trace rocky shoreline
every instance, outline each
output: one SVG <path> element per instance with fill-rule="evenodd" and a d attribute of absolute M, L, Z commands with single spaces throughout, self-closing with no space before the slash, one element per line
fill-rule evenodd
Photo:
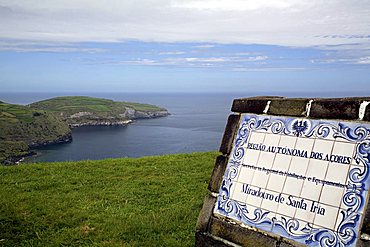
<path fill-rule="evenodd" d="M 171 114 L 167 111 L 156 111 L 150 112 L 134 111 L 136 110 L 126 108 L 126 112 L 124 114 L 120 114 L 120 118 L 110 117 L 111 118 L 102 119 L 93 115 L 91 112 L 79 112 L 72 115 L 68 117 L 64 116 L 64 120 L 68 123 L 70 128 L 76 128 L 84 126 L 125 126 L 131 123 L 136 120 L 145 119 L 151 119 L 169 116 Z"/>
<path fill-rule="evenodd" d="M 163 117 L 169 116 L 171 114 L 167 111 L 163 111 L 149 112 L 136 111 L 135 114 L 131 119 L 149 119 Z"/>
<path fill-rule="evenodd" d="M 164 117 L 171 115 L 168 111 L 156 111 L 144 112 L 126 108 L 126 113 L 121 114 L 117 117 L 99 118 L 99 117 L 90 112 L 78 112 L 70 116 L 64 116 L 66 115 L 61 116 L 63 120 L 67 122 L 70 128 L 75 128 L 85 126 L 125 126 L 131 123 L 135 120 L 146 119 L 150 119 Z"/>
<path fill-rule="evenodd" d="M 87 122 L 69 124 L 70 128 L 76 128 L 86 126 L 125 126 L 133 122 L 133 120 L 115 121 L 103 121 L 95 120 L 91 120 L 89 121 L 85 121 Z"/>
<path fill-rule="evenodd" d="M 7 166 L 17 165 L 23 161 L 27 157 L 33 156 L 37 154 L 35 151 L 29 151 L 27 154 L 15 156 L 10 157 L 2 162 L 2 165 Z"/>
<path fill-rule="evenodd" d="M 37 153 L 34 149 L 46 146 L 53 145 L 61 144 L 65 143 L 69 143 L 73 140 L 71 131 L 69 133 L 63 136 L 61 136 L 54 140 L 38 142 L 32 142 L 28 144 L 28 148 L 29 148 L 28 152 L 22 155 L 20 155 L 12 156 L 3 161 L 2 164 L 6 166 L 17 165 L 22 162 L 25 158 L 37 155 Z"/>
<path fill-rule="evenodd" d="M 61 136 L 54 140 L 38 142 L 32 142 L 28 144 L 29 148 L 31 149 L 40 147 L 45 146 L 57 144 L 68 143 L 72 141 L 73 140 L 71 131 L 69 133 L 63 136 Z"/>

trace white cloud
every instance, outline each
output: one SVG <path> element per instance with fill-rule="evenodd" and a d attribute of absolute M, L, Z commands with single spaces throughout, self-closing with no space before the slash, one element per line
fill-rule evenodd
<path fill-rule="evenodd" d="M 370 56 L 368 57 L 363 57 L 358 60 L 357 61 L 358 64 L 370 64 Z"/>
<path fill-rule="evenodd" d="M 260 53 L 256 52 L 236 52 L 238 53 L 234 53 L 234 55 L 239 56 L 245 56 L 256 55 L 260 55 Z"/>
<path fill-rule="evenodd" d="M 256 56 L 254 57 L 249 57 L 245 58 L 241 57 L 165 57 L 163 58 L 159 57 L 150 59 L 148 58 L 143 58 L 120 60 L 107 60 L 87 61 L 86 64 L 94 64 L 99 63 L 117 65 L 128 65 L 153 66 L 167 66 L 190 67 L 196 67 L 200 68 L 207 67 L 216 67 L 231 68 L 234 66 L 242 66 L 246 64 L 252 65 L 261 65 L 261 61 L 265 61 L 269 58 L 266 56 Z"/>
<path fill-rule="evenodd" d="M 25 52 L 38 52 L 59 53 L 77 52 L 86 53 L 99 53 L 107 51 L 104 49 L 94 48 L 90 48 L 70 47 L 44 47 L 24 46 L 4 46 L 0 45 L 0 51 L 4 51 Z"/>
<path fill-rule="evenodd" d="M 365 56 L 367 57 L 351 58 L 336 58 L 324 59 L 320 59 L 314 60 L 314 59 L 310 61 L 311 63 L 328 64 L 359 64 L 366 65 L 370 64 L 370 56 Z"/>
<path fill-rule="evenodd" d="M 173 1 L 172 6 L 175 7 L 194 9 L 214 10 L 221 11 L 237 11 L 254 10 L 264 8 L 275 8 L 282 9 L 287 8 L 293 5 L 298 1 L 280 0 L 265 0 L 261 1 L 255 0 L 230 0 L 226 1 L 218 0 L 205 0 L 201 1 L 197 0 L 196 1 L 192 0 L 188 0 L 186 1 Z"/>
<path fill-rule="evenodd" d="M 157 61 L 150 59 L 135 59 L 137 60 L 121 61 L 117 64 L 121 64 L 136 65 L 160 65 Z"/>
<path fill-rule="evenodd" d="M 245 57 L 247 58 L 239 57 L 196 57 L 176 58 L 170 58 L 164 60 L 166 61 L 170 61 L 180 63 L 186 62 L 199 63 L 234 63 L 251 62 L 267 60 L 269 58 L 266 56 L 254 56 L 250 57 Z"/>
<path fill-rule="evenodd" d="M 209 58 L 196 58 L 193 57 L 189 58 L 185 58 L 184 60 L 188 62 L 216 62 L 216 63 L 220 62 L 224 62 L 226 61 L 225 58 L 217 58 L 213 57 Z"/>
<path fill-rule="evenodd" d="M 267 67 L 263 68 L 233 68 L 232 71 L 239 72 L 261 72 L 278 71 L 298 71 L 305 70 L 308 68 L 300 67 Z"/>
<path fill-rule="evenodd" d="M 266 44 L 289 46 L 321 46 L 358 43 L 368 45 L 370 41 L 370 0 L 266 0 L 262 1 L 252 0 L 153 0 L 131 1 L 112 0 L 108 1 L 90 0 L 76 0 L 72 1 L 58 0 L 49 1 L 45 0 L 0 0 L 0 39 L 29 40 L 48 42 L 83 42 L 90 41 L 105 42 L 118 42 L 128 40 L 134 40 L 164 42 L 200 42 L 221 43 Z"/>
<path fill-rule="evenodd" d="M 172 52 L 159 52 L 159 55 L 181 55 L 186 53 L 183 51 L 174 51 Z"/>
<path fill-rule="evenodd" d="M 208 49 L 213 48 L 216 46 L 214 45 L 209 44 L 205 44 L 203 45 L 199 45 L 193 46 L 193 48 L 204 49 Z"/>
<path fill-rule="evenodd" d="M 266 60 L 269 58 L 266 56 L 256 56 L 254 57 L 250 57 L 246 58 L 245 62 L 246 61 L 261 61 Z"/>
<path fill-rule="evenodd" d="M 70 52 L 93 53 L 99 53 L 106 52 L 106 49 L 98 48 L 92 48 L 82 47 L 72 43 L 58 43 L 52 42 L 48 43 L 44 42 L 34 42 L 7 40 L 8 41 L 0 41 L 0 51 L 4 51 L 25 52 L 45 52 L 66 53 Z"/>

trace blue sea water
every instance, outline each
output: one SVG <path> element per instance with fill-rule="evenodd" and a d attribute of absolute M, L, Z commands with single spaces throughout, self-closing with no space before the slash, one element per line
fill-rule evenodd
<path fill-rule="evenodd" d="M 9 103 L 26 104 L 60 95 L 84 95 L 112 99 L 118 101 L 127 101 L 154 104 L 168 109 L 171 115 L 167 117 L 154 119 L 136 121 L 126 126 L 99 127 L 81 127 L 72 130 L 73 139 L 71 143 L 50 146 L 38 149 L 39 155 L 33 157 L 29 160 L 36 162 L 53 161 L 70 161 L 90 159 L 98 159 L 122 157 L 137 157 L 157 155 L 217 150 L 220 144 L 233 99 L 258 95 L 257 93 L 197 94 L 174 93 L 168 94 L 108 93 L 13 93 L 0 93 L 0 100 Z M 308 97 L 322 97 L 345 96 L 340 94 L 326 95 L 292 94 L 283 96 Z"/>

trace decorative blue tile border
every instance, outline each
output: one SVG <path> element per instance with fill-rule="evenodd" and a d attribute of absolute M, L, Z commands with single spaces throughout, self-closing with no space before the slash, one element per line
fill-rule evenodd
<path fill-rule="evenodd" d="M 355 246 L 358 236 L 362 215 L 362 211 L 365 205 L 370 182 L 369 176 L 370 160 L 370 125 L 357 123 L 279 117 L 243 114 L 234 144 L 224 176 L 214 212 L 248 225 L 283 236 L 298 242 L 313 246 Z M 358 166 L 352 166 L 348 174 L 348 180 L 342 200 L 347 209 L 340 209 L 338 217 L 342 219 L 336 230 L 332 230 L 325 228 L 315 228 L 312 224 L 308 223 L 301 225 L 302 221 L 293 218 L 283 217 L 277 219 L 272 212 L 259 208 L 250 208 L 248 204 L 241 203 L 230 198 L 231 194 L 231 189 L 234 181 L 237 177 L 245 155 L 245 148 L 244 144 L 248 143 L 248 138 L 253 131 L 301 137 L 314 138 L 333 140 L 344 140 L 352 143 L 356 143 L 354 159 Z"/>

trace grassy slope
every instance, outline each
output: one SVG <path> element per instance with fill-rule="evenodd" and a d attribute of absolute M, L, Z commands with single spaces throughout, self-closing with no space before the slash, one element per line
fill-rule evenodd
<path fill-rule="evenodd" d="M 196 220 L 200 210 L 217 153 L 202 153 L 148 157 L 136 159 L 112 159 L 97 161 L 89 161 L 35 164 L 10 167 L 0 167 L 0 199 L 0 240 L 0 246 L 161 246 L 193 246 Z"/>
<path fill-rule="evenodd" d="M 57 119 L 51 114 L 46 113 L 42 111 L 33 110 L 28 107 L 24 106 L 4 103 L 0 103 L 0 162 L 9 156 L 18 155 L 23 155 L 27 153 L 28 147 L 27 145 L 33 142 L 45 142 L 52 141 L 70 132 L 68 125 Z"/>
<path fill-rule="evenodd" d="M 97 98 L 82 96 L 67 96 L 63 97 L 58 97 L 50 99 L 37 102 L 30 104 L 30 106 L 37 109 L 48 110 L 57 113 L 63 112 L 67 115 L 71 115 L 78 112 L 91 112 L 99 116 L 103 117 L 116 116 L 123 113 L 126 107 L 132 108 L 139 111 L 160 111 L 165 109 L 152 105 L 136 103 L 122 102 L 118 102 L 106 99 Z"/>

